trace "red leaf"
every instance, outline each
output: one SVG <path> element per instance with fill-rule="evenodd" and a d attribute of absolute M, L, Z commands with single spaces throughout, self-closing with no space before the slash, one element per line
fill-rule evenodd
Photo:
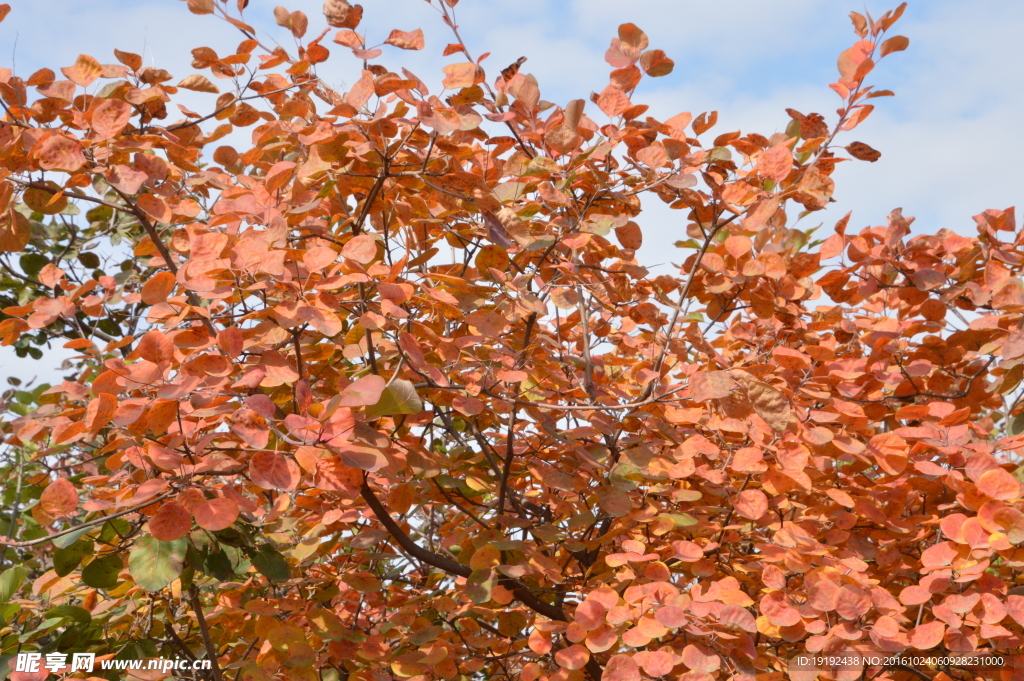
<path fill-rule="evenodd" d="M 239 509 L 237 503 L 230 499 L 220 497 L 208 501 L 196 507 L 194 511 L 196 522 L 200 527 L 210 531 L 219 531 L 225 529 L 235 522 L 239 515 Z"/>
<path fill-rule="evenodd" d="M 231 421 L 231 431 L 238 435 L 247 444 L 255 449 L 263 449 L 268 445 L 270 432 L 264 417 L 251 409 L 243 408 L 233 413 Z"/>
<path fill-rule="evenodd" d="M 699 372 L 690 376 L 689 382 L 691 399 L 697 402 L 704 402 L 711 399 L 720 399 L 729 396 L 733 390 L 739 387 L 735 380 L 725 371 L 714 371 L 710 372 Z"/>
<path fill-rule="evenodd" d="M 739 514 L 744 517 L 752 520 L 756 520 L 764 515 L 768 509 L 768 501 L 766 496 L 761 490 L 746 490 L 738 494 L 734 502 L 734 507 Z"/>
<path fill-rule="evenodd" d="M 176 501 L 169 501 L 164 503 L 153 517 L 149 520 L 149 530 L 151 535 L 158 540 L 167 542 L 174 541 L 186 535 L 191 528 L 191 515 L 186 507 Z"/>
<path fill-rule="evenodd" d="M 944 623 L 936 620 L 915 627 L 910 633 L 910 642 L 913 647 L 922 650 L 926 650 L 934 647 L 942 642 L 946 627 Z"/>
<path fill-rule="evenodd" d="M 275 451 L 264 450 L 255 452 L 249 462 L 249 471 L 251 482 L 264 489 L 275 489 L 289 491 L 296 487 L 300 478 L 300 473 L 297 465 L 290 459 Z"/>
<path fill-rule="evenodd" d="M 81 145 L 78 141 L 59 134 L 52 134 L 43 141 L 38 147 L 38 157 L 40 167 L 47 170 L 55 170 L 73 173 L 77 171 L 85 164 L 87 160 L 83 153 Z"/>
<path fill-rule="evenodd" d="M 719 656 L 713 652 L 701 646 L 690 644 L 685 647 L 682 653 L 682 662 L 693 671 L 713 672 L 720 668 L 721 660 Z"/>
<path fill-rule="evenodd" d="M 345 245 L 342 250 L 342 255 L 361 264 L 368 264 L 376 258 L 378 250 L 376 238 L 368 233 L 351 238 Z"/>
<path fill-rule="evenodd" d="M 590 652 L 584 645 L 576 644 L 566 648 L 562 649 L 555 653 L 555 661 L 560 666 L 570 670 L 578 670 L 583 668 L 590 659 Z"/>
<path fill-rule="evenodd" d="M 642 677 L 638 665 L 631 655 L 623 654 L 616 654 L 611 657 L 606 664 L 602 677 L 602 681 L 640 681 Z"/>
<path fill-rule="evenodd" d="M 776 182 L 784 180 L 792 169 L 793 159 L 792 153 L 787 143 L 784 142 L 776 145 L 762 153 L 758 161 L 756 169 L 759 174 Z"/>
<path fill-rule="evenodd" d="M 357 380 L 345 388 L 341 395 L 339 405 L 348 407 L 369 406 L 376 404 L 380 399 L 386 386 L 386 382 L 382 377 L 375 375 L 367 375 Z"/>

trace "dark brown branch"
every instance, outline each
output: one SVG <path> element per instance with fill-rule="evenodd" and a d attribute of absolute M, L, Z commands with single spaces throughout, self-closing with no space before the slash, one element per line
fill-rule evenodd
<path fill-rule="evenodd" d="M 504 514 L 505 499 L 508 488 L 508 481 L 514 457 L 514 432 L 517 408 L 514 405 L 510 412 L 509 423 L 506 444 L 506 449 L 505 458 L 499 485 L 499 492 L 497 504 L 497 511 L 499 516 Z"/>
<path fill-rule="evenodd" d="M 210 635 L 208 626 L 202 608 L 197 587 L 194 584 L 190 589 L 190 601 L 200 628 L 201 633 L 207 653 L 207 657 L 211 662 L 214 681 L 222 681 L 221 671 L 219 667 L 217 649 Z"/>
<path fill-rule="evenodd" d="M 379 521 L 403 550 L 420 561 L 454 575 L 468 578 L 473 572 L 471 568 L 456 561 L 423 548 L 414 542 L 391 517 L 368 483 L 364 482 L 361 488 L 361 495 Z M 543 601 L 519 580 L 503 576 L 499 578 L 498 584 L 512 592 L 516 599 L 539 614 L 554 620 L 565 622 L 569 620 L 561 608 Z"/>
<path fill-rule="evenodd" d="M 381 172 L 378 176 L 366 198 L 361 212 L 356 222 L 353 226 L 353 236 L 357 236 L 360 234 L 371 209 L 372 205 L 389 175 L 387 160 L 385 157 L 384 166 Z"/>
<path fill-rule="evenodd" d="M 132 201 L 128 195 L 115 187 L 111 187 L 129 207 L 132 214 L 138 219 L 149 236 L 172 274 L 177 274 L 178 269 L 167 246 L 163 242 L 155 226 L 145 213 Z M 194 307 L 202 307 L 201 302 L 194 292 L 188 290 L 187 297 L 190 305 Z M 211 320 L 203 317 L 204 324 L 213 335 L 217 336 L 217 331 Z"/>

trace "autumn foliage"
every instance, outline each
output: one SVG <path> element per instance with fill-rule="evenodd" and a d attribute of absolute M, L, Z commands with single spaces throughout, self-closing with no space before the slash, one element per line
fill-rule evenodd
<path fill-rule="evenodd" d="M 371 37 L 359 31 L 363 7 L 327 0 L 322 18 L 278 7 L 274 19 L 301 47 L 289 52 L 245 23 L 244 1 L 187 0 L 187 9 L 240 34 L 234 54 L 194 48 L 194 73 L 175 76 L 116 49 L 114 65 L 83 54 L 73 65 L 20 77 L 0 68 L 0 261 L 4 269 L 0 340 L 24 356 L 54 341 L 78 352 L 63 384 L 11 390 L 2 423 L 4 571 L 0 579 L 0 655 L 7 673 L 14 652 L 89 652 L 117 658 L 211 657 L 210 681 L 445 679 L 766 681 L 815 678 L 793 658 L 805 652 L 959 653 L 1015 650 L 1024 640 L 1024 500 L 1016 471 L 1024 413 L 1024 246 L 1011 209 L 981 213 L 964 233 L 911 234 L 911 219 L 894 209 L 886 225 L 854 229 L 847 216 L 824 234 L 792 225 L 829 204 L 839 163 L 875 161 L 880 153 L 849 135 L 887 92 L 866 83 L 878 60 L 909 45 L 889 32 L 904 6 L 875 19 L 853 13 L 857 42 L 838 57 L 837 115 L 781 111 L 772 135 L 715 131 L 716 111 L 655 120 L 641 101 L 645 80 L 670 73 L 674 62 L 634 24 L 622 24 L 607 53 L 609 84 L 586 100 L 549 104 L 523 59 L 503 69 L 482 65 L 454 19 L 457 0 L 431 0 L 451 35 L 441 93 L 393 62 L 426 44 L 421 29 Z M 654 273 L 636 259 L 646 228 L 642 208 L 660 200 L 676 209 L 677 266 Z M 822 673 L 840 679 L 1022 678 L 1013 670 L 895 665 Z M 362 77 L 341 93 L 316 76 L 328 58 L 360 62 Z M 181 89 L 209 94 L 206 110 L 174 105 Z M 14 681 L 43 681 L 43 673 L 14 673 Z"/>

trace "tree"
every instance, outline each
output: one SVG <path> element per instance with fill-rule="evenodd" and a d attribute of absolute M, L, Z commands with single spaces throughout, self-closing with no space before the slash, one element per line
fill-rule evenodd
<path fill-rule="evenodd" d="M 614 681 L 815 678 L 798 654 L 960 654 L 1014 650 L 1024 634 L 1024 501 L 1016 474 L 1024 367 L 1024 252 L 1012 209 L 978 214 L 974 239 L 949 232 L 911 237 L 911 219 L 894 210 L 887 225 L 852 231 L 845 217 L 823 241 L 791 222 L 829 203 L 838 162 L 877 160 L 879 151 L 846 137 L 885 95 L 865 82 L 878 60 L 909 45 L 889 32 L 906 5 L 877 18 L 851 13 L 858 41 L 839 56 L 836 119 L 791 110 L 784 134 L 711 133 L 717 112 L 654 120 L 636 100 L 643 78 L 667 75 L 674 63 L 633 24 L 623 24 L 606 54 L 611 80 L 603 92 L 559 106 L 546 102 L 521 61 L 489 76 L 458 33 L 454 0 L 431 0 L 454 35 L 441 98 L 412 73 L 382 66 L 402 50 L 423 48 L 423 33 L 395 31 L 377 47 L 357 31 L 363 10 L 342 0 L 326 0 L 323 13 L 339 47 L 328 48 L 303 12 L 275 9 L 276 21 L 300 42 L 296 53 L 256 36 L 239 5 L 188 0 L 189 11 L 219 16 L 244 38 L 233 55 L 195 48 L 193 73 L 180 80 L 121 50 L 113 66 L 83 54 L 72 66 L 19 78 L 0 70 L 0 247 L 7 300 L 0 339 L 29 353 L 52 338 L 81 353 L 68 381 L 9 395 L 6 444 L 0 646 L 9 670 L 14 652 L 90 652 L 119 659 L 164 656 L 211 659 L 210 680 L 500 678 Z M 654 276 L 638 260 L 643 202 L 657 199 L 682 212 L 679 274 Z M 965 678 L 982 668 L 958 661 L 945 668 L 896 660 L 870 666 L 867 678 Z M 349 92 L 336 92 L 316 76 L 331 51 L 352 52 L 365 68 Z M 216 94 L 216 105 L 172 123 L 169 104 L 180 89 Z M 216 143 L 234 130 L 252 132 L 251 149 Z M 13 673 L 15 681 L 42 681 L 46 671 Z M 863 660 L 836 678 L 861 678 Z"/>

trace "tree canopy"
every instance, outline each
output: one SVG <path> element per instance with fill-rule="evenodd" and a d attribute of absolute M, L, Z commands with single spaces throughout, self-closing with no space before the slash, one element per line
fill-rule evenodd
<path fill-rule="evenodd" d="M 1024 637 L 1024 500 L 1017 471 L 1024 426 L 1024 237 L 1010 208 L 975 215 L 972 234 L 911 232 L 912 219 L 894 209 L 885 225 L 854 229 L 848 216 L 823 232 L 796 222 L 831 202 L 838 163 L 876 161 L 880 152 L 850 135 L 888 92 L 868 84 L 879 61 L 910 43 L 891 31 L 905 4 L 877 18 L 851 13 L 856 42 L 839 54 L 836 115 L 786 110 L 777 134 L 715 131 L 716 111 L 654 119 L 642 101 L 645 81 L 671 73 L 673 61 L 634 24 L 622 24 L 608 47 L 609 83 L 587 99 L 549 103 L 523 60 L 487 71 L 456 21 L 457 0 L 429 0 L 451 33 L 441 93 L 398 65 L 404 50 L 424 49 L 423 30 L 361 33 L 362 6 L 327 0 L 321 17 L 277 7 L 273 16 L 298 47 L 289 51 L 247 24 L 244 0 L 187 0 L 187 9 L 240 36 L 234 53 L 194 48 L 193 73 L 173 75 L 119 49 L 112 64 L 84 54 L 72 65 L 20 77 L 0 68 L 0 265 L 3 269 L 0 342 L 34 357 L 52 342 L 77 352 L 66 381 L 8 391 L 3 421 L 0 611 L 0 665 L 11 672 L 15 652 L 90 653 L 120 660 L 161 656 L 212 659 L 209 681 L 552 680 L 811 681 L 817 672 L 796 656 L 838 654 L 957 657 L 954 663 L 856 663 L 823 679 L 1019 678 L 962 662 L 966 654 L 1014 651 Z M 636 258 L 646 229 L 676 230 L 679 266 L 658 275 Z M 316 75 L 326 60 L 354 58 L 362 64 L 360 80 L 341 93 Z M 672 225 L 645 223 L 642 209 L 660 200 L 676 210 Z M 184 90 L 209 94 L 206 110 L 174 105 Z M 44 681 L 44 671 L 11 673 L 13 681 Z"/>

